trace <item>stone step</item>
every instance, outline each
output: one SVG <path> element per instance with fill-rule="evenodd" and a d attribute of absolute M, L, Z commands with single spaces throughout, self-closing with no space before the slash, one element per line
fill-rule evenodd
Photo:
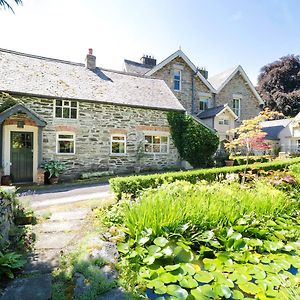
<path fill-rule="evenodd" d="M 75 238 L 78 233 L 74 232 L 64 233 L 66 232 L 55 232 L 53 233 L 42 233 L 37 236 L 37 239 L 34 247 L 36 250 L 43 249 L 62 249 L 69 245 L 70 242 Z"/>
<path fill-rule="evenodd" d="M 55 212 L 51 215 L 50 220 L 51 221 L 62 221 L 77 220 L 81 220 L 85 219 L 85 218 L 90 211 L 90 209 L 78 209 L 71 211 L 67 211 Z"/>
<path fill-rule="evenodd" d="M 84 220 L 70 220 L 68 221 L 47 221 L 43 223 L 37 225 L 35 228 L 37 232 L 50 233 L 56 232 L 60 232 L 79 231 L 83 225 L 84 224 Z"/>

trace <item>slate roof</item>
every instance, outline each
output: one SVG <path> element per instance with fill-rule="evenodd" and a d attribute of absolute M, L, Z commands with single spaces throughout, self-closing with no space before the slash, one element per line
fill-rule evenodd
<path fill-rule="evenodd" d="M 125 71 L 129 73 L 138 74 L 143 75 L 153 68 L 153 66 L 146 65 L 144 64 L 129 60 L 125 59 L 124 60 Z"/>
<path fill-rule="evenodd" d="M 215 75 L 209 78 L 208 79 L 208 80 L 213 87 L 217 90 L 222 86 L 230 75 L 236 70 L 238 66 L 236 66 L 232 68 L 226 70 L 221 73 Z"/>
<path fill-rule="evenodd" d="M 278 136 L 283 129 L 293 120 L 291 119 L 279 119 L 281 120 L 276 120 L 266 121 L 261 123 L 262 129 L 266 134 L 267 132 L 266 138 L 272 140 L 278 140 L 279 138 Z"/>
<path fill-rule="evenodd" d="M 197 114 L 197 117 L 201 119 L 205 119 L 210 118 L 215 116 L 219 113 L 224 109 L 226 105 L 225 104 L 223 105 L 218 106 L 211 108 L 209 108 Z"/>
<path fill-rule="evenodd" d="M 177 110 L 184 111 L 183 107 L 164 82 L 163 80 L 155 79 L 121 72 L 98 68 L 94 71 L 85 68 L 84 64 L 76 63 L 21 53 L 3 49 L 0 49 L 0 91 L 57 98 L 97 101 L 105 103 L 170 110 Z"/>

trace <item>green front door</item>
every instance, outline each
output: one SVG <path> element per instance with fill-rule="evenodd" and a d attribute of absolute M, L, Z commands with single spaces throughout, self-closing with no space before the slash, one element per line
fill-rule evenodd
<path fill-rule="evenodd" d="M 13 181 L 17 183 L 24 182 L 33 182 L 33 132 L 11 132 L 11 174 Z"/>

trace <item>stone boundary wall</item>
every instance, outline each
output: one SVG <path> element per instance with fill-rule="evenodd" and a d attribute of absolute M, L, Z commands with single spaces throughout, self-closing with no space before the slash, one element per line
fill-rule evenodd
<path fill-rule="evenodd" d="M 13 222 L 13 200 L 9 197 L 5 197 L 5 194 L 6 193 L 10 193 L 14 194 L 15 192 L 15 188 L 13 187 L 4 187 L 6 188 L 1 188 L 0 193 L 0 251 L 2 246 L 8 241 L 10 228 Z M 1 193 L 4 191 L 5 193 Z"/>

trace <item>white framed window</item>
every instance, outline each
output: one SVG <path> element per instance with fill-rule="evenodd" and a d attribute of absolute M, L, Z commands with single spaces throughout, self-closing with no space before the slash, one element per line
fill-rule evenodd
<path fill-rule="evenodd" d="M 181 89 L 181 71 L 179 70 L 174 70 L 173 79 L 173 87 L 174 91 L 180 91 Z"/>
<path fill-rule="evenodd" d="M 126 135 L 122 134 L 115 134 L 111 135 L 111 154 L 116 155 L 125 155 L 126 153 Z"/>
<path fill-rule="evenodd" d="M 164 135 L 155 135 L 145 134 L 145 142 L 144 149 L 145 153 L 168 153 L 169 149 L 169 137 Z"/>
<path fill-rule="evenodd" d="M 229 120 L 225 118 L 221 118 L 223 119 L 219 119 L 219 125 L 229 125 Z"/>
<path fill-rule="evenodd" d="M 58 132 L 56 136 L 56 153 L 59 154 L 75 154 L 75 135 L 74 133 L 66 132 Z"/>
<path fill-rule="evenodd" d="M 239 98 L 233 98 L 233 112 L 240 118 L 241 103 L 241 99 Z"/>
<path fill-rule="evenodd" d="M 72 119 L 77 119 L 78 117 L 78 101 L 60 100 L 55 100 L 55 111 L 54 109 L 55 118 Z"/>

